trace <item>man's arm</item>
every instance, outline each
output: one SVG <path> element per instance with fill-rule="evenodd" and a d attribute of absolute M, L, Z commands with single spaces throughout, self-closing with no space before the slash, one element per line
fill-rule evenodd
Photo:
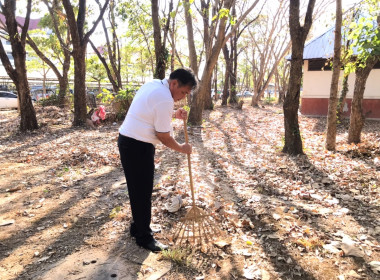
<path fill-rule="evenodd" d="M 187 143 L 180 144 L 171 136 L 169 132 L 162 133 L 158 132 L 156 132 L 156 135 L 159 140 L 166 146 L 174 150 L 182 153 L 189 154 L 192 152 L 192 146 L 189 144 L 185 144 Z"/>

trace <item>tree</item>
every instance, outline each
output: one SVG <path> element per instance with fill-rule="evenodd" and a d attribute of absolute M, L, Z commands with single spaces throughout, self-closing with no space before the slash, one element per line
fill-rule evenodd
<path fill-rule="evenodd" d="M 98 86 L 98 93 L 101 93 L 101 82 L 105 80 L 108 76 L 105 68 L 103 63 L 99 60 L 98 56 L 93 56 L 88 59 L 87 59 L 86 63 L 87 67 L 86 66 L 87 73 L 90 79 L 97 82 Z"/>
<path fill-rule="evenodd" d="M 286 60 L 284 60 L 279 63 L 277 70 L 275 74 L 276 83 L 278 87 L 278 104 L 283 104 L 286 93 L 288 91 L 289 73 L 290 75 L 289 69 L 290 71 L 290 64 L 291 63 Z"/>
<path fill-rule="evenodd" d="M 185 0 L 184 3 L 185 9 L 184 9 L 187 31 L 188 41 L 187 39 L 188 44 L 189 54 L 189 61 L 190 67 L 193 71 L 196 76 L 198 76 L 198 67 L 197 54 L 195 44 L 193 26 L 191 13 L 190 0 Z"/>
<path fill-rule="evenodd" d="M 206 61 L 201 80 L 201 85 L 199 88 L 198 92 L 195 93 L 191 104 L 189 116 L 189 123 L 196 125 L 200 125 L 202 121 L 202 115 L 207 96 L 210 93 L 205 85 L 210 84 L 211 79 L 213 71 L 218 59 L 220 52 L 222 48 L 234 33 L 237 29 L 240 24 L 253 9 L 257 4 L 258 0 L 255 1 L 245 12 L 239 19 L 229 33 L 226 36 L 226 26 L 230 10 L 234 1 L 232 0 L 225 0 L 223 3 L 223 8 L 219 10 L 217 18 L 219 19 L 217 31 L 215 33 L 215 41 L 211 46 L 210 50 L 211 55 L 209 57 Z M 214 36 L 210 36 L 213 41 Z"/>
<path fill-rule="evenodd" d="M 342 38 L 341 34 L 342 24 L 342 5 L 341 0 L 336 0 L 336 15 L 335 32 L 334 47 L 333 68 L 331 84 L 330 91 L 330 95 L 328 109 L 327 121 L 326 144 L 326 149 L 331 151 L 335 150 L 336 144 L 336 137 L 337 115 L 337 106 L 338 98 L 337 100 L 339 78 L 341 70 L 341 42 Z"/>
<path fill-rule="evenodd" d="M 48 73 L 51 69 L 46 63 L 37 56 L 38 57 L 28 57 L 30 58 L 26 61 L 27 69 L 29 72 L 29 73 L 33 71 L 38 72 L 42 77 L 42 91 L 44 98 L 46 94 L 46 85 L 47 75 Z"/>
<path fill-rule="evenodd" d="M 221 105 L 224 106 L 226 106 L 228 101 L 228 98 L 230 94 L 230 80 L 231 82 L 229 71 L 231 71 L 232 67 L 232 59 L 230 53 L 230 51 L 226 43 L 222 48 L 226 66 L 224 74 L 224 83 L 223 88 L 222 101 Z"/>
<path fill-rule="evenodd" d="M 127 27 L 125 34 L 127 40 L 123 41 L 122 52 L 122 64 L 125 66 L 121 68 L 122 77 L 128 77 L 129 72 L 131 67 L 129 65 L 131 64 L 132 58 L 138 57 L 138 59 L 134 61 L 134 66 L 138 64 L 137 71 L 135 70 L 132 72 L 139 72 L 142 74 L 149 71 L 151 72 L 153 76 L 155 70 L 154 47 L 152 17 L 150 11 L 150 6 L 137 0 L 132 0 L 125 2 L 120 2 L 117 8 L 118 12 L 123 21 L 123 25 Z M 140 80 L 144 80 L 143 76 Z"/>
<path fill-rule="evenodd" d="M 194 5 L 199 14 L 203 24 L 203 32 L 199 32 L 203 39 L 202 50 L 198 60 L 194 38 L 192 20 L 191 16 L 193 15 L 192 10 L 190 6 L 190 1 L 186 1 L 185 6 L 185 17 L 187 29 L 188 39 L 189 57 L 190 65 L 196 75 L 199 73 L 199 69 L 203 54 L 206 62 L 210 58 L 215 35 L 217 26 L 219 22 L 219 18 L 217 14 L 223 5 L 223 1 L 214 1 L 212 4 L 210 0 L 199 0 L 200 7 L 196 6 L 195 2 Z M 206 82 L 202 82 L 202 87 L 207 93 L 204 100 L 203 105 L 205 109 L 212 109 L 211 90 L 211 78 Z"/>
<path fill-rule="evenodd" d="M 288 23 L 286 20 L 289 2 L 283 0 L 278 2 L 278 6 L 274 7 L 273 3 L 268 3 L 264 12 L 260 17 L 257 25 L 249 29 L 250 39 L 253 43 L 254 47 L 252 58 L 248 61 L 251 63 L 253 70 L 252 74 L 254 87 L 253 85 L 254 94 L 251 101 L 251 106 L 257 107 L 259 102 L 277 70 L 278 65 L 290 48 L 291 42 L 288 33 L 283 31 L 288 29 Z"/>
<path fill-rule="evenodd" d="M 298 115 L 300 91 L 302 75 L 303 57 L 304 44 L 312 23 L 312 18 L 315 0 L 309 0 L 303 26 L 300 23 L 300 0 L 291 0 L 289 7 L 289 23 L 292 46 L 291 64 L 290 68 L 289 89 L 288 93 L 286 94 L 283 106 L 284 114 L 285 144 L 282 151 L 291 155 L 303 154 L 302 142 L 299 128 Z"/>
<path fill-rule="evenodd" d="M 40 26 L 49 28 L 53 32 L 48 35 L 43 30 L 39 30 L 30 34 L 27 34 L 27 42 L 29 45 L 39 57 L 42 60 L 50 67 L 58 79 L 59 87 L 58 97 L 60 106 L 65 106 L 65 97 L 68 91 L 68 78 L 70 67 L 70 62 L 71 58 L 70 49 L 71 42 L 70 37 L 70 33 L 65 23 L 65 18 L 62 11 L 62 6 L 58 5 L 58 1 L 52 1 L 52 3 L 46 0 L 43 1 L 48 9 L 49 13 L 42 18 L 40 22 Z M 40 35 L 38 36 L 30 36 L 36 33 Z M 45 36 L 39 36 L 42 34 Z"/>
<path fill-rule="evenodd" d="M 365 88 L 366 81 L 372 69 L 379 59 L 380 55 L 380 13 L 379 4 L 376 0 L 371 0 L 366 3 L 368 12 L 370 16 L 366 18 L 360 18 L 358 23 L 353 22 L 350 27 L 353 29 L 351 37 L 353 38 L 352 48 L 357 48 L 358 54 L 355 63 L 356 73 L 353 97 L 351 107 L 350 123 L 348 135 L 348 143 L 359 143 L 361 140 L 361 132 L 364 125 L 365 118 L 363 113 L 362 104 Z M 377 27 L 373 24 L 377 21 Z"/>
<path fill-rule="evenodd" d="M 337 106 L 337 121 L 342 120 L 343 116 L 343 111 L 346 98 L 347 94 L 349 90 L 348 80 L 349 76 L 354 70 L 353 63 L 352 65 L 353 54 L 349 47 L 352 43 L 352 39 L 348 39 L 349 35 L 352 31 L 350 28 L 342 28 L 342 42 L 344 42 L 344 45 L 342 45 L 341 60 L 341 65 L 343 69 L 342 87 Z M 354 7 L 350 9 L 352 9 L 352 14 L 344 19 L 344 23 L 342 23 L 342 27 L 348 25 L 352 22 L 358 20 L 359 10 Z"/>
<path fill-rule="evenodd" d="M 104 67 L 109 80 L 113 87 L 113 92 L 118 92 L 123 87 L 122 83 L 121 74 L 121 55 L 119 39 L 117 33 L 116 34 L 117 26 L 115 12 L 116 5 L 115 0 L 110 0 L 109 9 L 109 17 L 110 29 L 112 37 L 112 40 L 110 40 L 107 27 L 104 18 L 102 18 L 102 25 L 106 40 L 105 53 L 104 57 L 95 45 L 90 39 L 90 43 L 92 48 L 97 55 Z M 101 10 L 101 4 L 99 0 L 95 0 L 99 6 Z"/>
<path fill-rule="evenodd" d="M 28 32 L 31 10 L 31 0 L 28 0 L 27 5 L 25 20 L 21 29 L 21 35 L 18 29 L 20 24 L 16 20 L 15 12 L 16 10 L 16 1 L 10 0 L 5 0 L 4 3 L 0 2 L 0 7 L 5 18 L 5 26 L 3 25 L 4 30 L 7 35 L 7 39 L 11 42 L 12 52 L 15 64 L 15 68 L 14 69 L 8 57 L 1 41 L 0 42 L 0 58 L 7 73 L 14 83 L 17 89 L 20 112 L 21 117 L 20 126 L 21 131 L 38 129 L 38 125 L 35 111 L 33 106 L 27 77 L 26 64 L 26 54 L 25 47 L 27 30 Z"/>
<path fill-rule="evenodd" d="M 92 35 L 101 19 L 102 19 L 108 4 L 110 0 L 106 0 L 100 11 L 99 15 L 88 32 L 84 34 L 84 29 L 86 22 L 86 0 L 79 0 L 77 18 L 75 18 L 74 8 L 69 0 L 62 0 L 63 5 L 66 12 L 67 22 L 71 35 L 73 48 L 72 51 L 72 55 L 74 59 L 74 117 L 73 126 L 81 126 L 86 124 L 87 113 L 86 100 L 86 86 L 85 84 L 86 68 L 85 58 L 87 46 L 91 35 Z"/>
<path fill-rule="evenodd" d="M 170 0 L 169 9 L 168 15 L 166 19 L 166 23 L 163 28 L 164 33 L 162 39 L 161 33 L 162 25 L 161 27 L 159 16 L 158 0 L 151 0 L 152 5 L 151 5 L 154 36 L 155 53 L 156 61 L 156 65 L 154 73 L 154 77 L 160 79 L 165 79 L 165 73 L 167 66 L 168 57 L 169 53 L 166 47 L 166 42 L 168 37 L 168 33 L 170 24 L 170 15 L 173 10 L 173 0 Z"/>
<path fill-rule="evenodd" d="M 253 22 L 257 21 L 258 16 L 247 20 L 237 28 L 229 41 L 230 47 L 228 50 L 228 44 L 224 45 L 223 50 L 224 55 L 226 60 L 226 54 L 230 56 L 226 61 L 226 71 L 229 77 L 229 104 L 236 104 L 237 102 L 236 93 L 237 95 L 238 61 L 238 57 L 241 52 L 247 47 L 243 45 L 244 46 L 238 47 L 238 41 L 241 36 L 246 29 L 251 26 Z M 232 9 L 232 17 L 235 18 L 236 16 L 236 2 Z M 227 101 L 225 97 L 222 101 L 222 105 L 225 105 Z M 245 2 L 241 8 L 241 10 L 245 10 Z"/>

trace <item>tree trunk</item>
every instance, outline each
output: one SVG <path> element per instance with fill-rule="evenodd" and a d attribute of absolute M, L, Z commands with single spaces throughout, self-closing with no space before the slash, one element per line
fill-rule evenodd
<path fill-rule="evenodd" d="M 251 102 L 251 106 L 256 107 L 258 107 L 258 103 L 260 99 L 260 93 L 258 91 L 254 90 L 254 95 L 252 97 Z"/>
<path fill-rule="evenodd" d="M 121 78 L 120 72 L 118 70 L 116 76 L 120 77 L 119 78 L 115 78 L 113 66 L 111 64 L 111 66 L 113 70 L 112 72 L 111 69 L 108 64 L 106 60 L 96 47 L 92 41 L 91 40 L 89 41 L 92 48 L 97 55 L 99 59 L 102 63 L 106 71 L 108 79 L 112 85 L 113 89 L 114 92 L 118 92 L 122 87 Z M 127 76 L 127 84 L 128 82 L 128 74 Z"/>
<path fill-rule="evenodd" d="M 41 69 L 43 70 L 42 85 L 42 94 L 43 98 L 46 98 L 46 74 L 45 69 Z"/>
<path fill-rule="evenodd" d="M 230 93 L 229 91 L 230 79 L 230 75 L 229 74 L 231 70 L 231 61 L 229 51 L 227 44 L 222 48 L 226 66 L 225 73 L 221 73 L 224 74 L 224 82 L 222 98 L 222 106 L 226 106 L 227 104 Z"/>
<path fill-rule="evenodd" d="M 172 23 L 172 27 L 170 32 L 171 42 L 171 51 L 170 68 L 170 69 L 172 73 L 175 69 L 175 62 L 176 44 L 176 22 L 174 18 L 173 17 Z M 177 9 L 176 12 L 177 14 L 178 10 L 179 5 L 177 5 Z"/>
<path fill-rule="evenodd" d="M 203 83 L 202 86 L 203 88 L 204 86 L 207 90 L 205 91 L 207 92 L 205 100 L 205 105 L 204 109 L 207 110 L 213 110 L 214 104 L 213 106 L 213 101 L 211 95 L 211 91 L 212 85 L 211 76 L 210 79 L 207 83 Z M 213 69 L 212 70 L 213 72 Z"/>
<path fill-rule="evenodd" d="M 27 35 L 27 42 L 41 59 L 52 69 L 56 76 L 59 84 L 58 101 L 60 107 L 64 107 L 66 104 L 66 95 L 68 91 L 68 73 L 70 69 L 71 57 L 70 50 L 71 38 L 70 33 L 68 28 L 66 34 L 66 39 L 64 40 L 61 33 L 59 26 L 63 25 L 58 23 L 56 14 L 61 14 L 61 9 L 57 6 L 58 2 L 52 2 L 52 7 L 47 0 L 42 0 L 45 4 L 49 11 L 50 17 L 53 23 L 54 32 L 58 39 L 60 44 L 61 50 L 63 54 L 62 73 L 58 69 L 57 65 L 50 60 L 37 46 L 29 35 Z"/>
<path fill-rule="evenodd" d="M 369 75 L 374 65 L 377 63 L 378 59 L 377 57 L 371 56 L 366 61 L 365 67 L 357 67 L 356 72 L 355 84 L 354 89 L 353 97 L 351 107 L 350 123 L 348 135 L 348 143 L 360 143 L 361 139 L 361 133 L 364 123 L 364 117 L 363 113 L 362 102 L 364 94 L 366 82 Z"/>
<path fill-rule="evenodd" d="M 189 122 L 196 125 L 200 125 L 202 122 L 202 115 L 205 99 L 205 97 L 208 93 L 204 87 L 202 87 L 203 83 L 209 82 L 212 76 L 212 72 L 217 62 L 221 49 L 236 31 L 237 28 L 250 12 L 257 4 L 259 0 L 256 0 L 244 13 L 239 19 L 233 27 L 231 31 L 226 36 L 226 23 L 228 18 L 225 16 L 219 18 L 218 29 L 216 33 L 216 38 L 215 43 L 212 47 L 210 52 L 210 56 L 206 60 L 205 67 L 202 76 L 201 80 L 201 84 L 199 92 L 194 96 L 189 115 Z M 225 0 L 223 3 L 223 9 L 230 10 L 235 0 Z M 209 37 L 213 38 L 214 36 Z"/>
<path fill-rule="evenodd" d="M 75 15 L 73 7 L 69 0 L 62 0 L 62 3 L 66 12 L 67 23 L 71 33 L 73 45 L 74 71 L 74 117 L 73 126 L 82 126 L 86 124 L 87 113 L 86 98 L 86 86 L 85 82 L 86 74 L 86 65 L 85 61 L 87 44 L 91 35 L 95 30 L 101 19 L 102 19 L 109 2 L 109 0 L 105 0 L 104 6 L 100 9 L 100 13 L 98 17 L 94 22 L 88 33 L 84 34 L 85 19 L 86 13 L 86 0 L 80 0 L 78 4 L 78 12 L 76 16 Z"/>
<path fill-rule="evenodd" d="M 210 81 L 212 76 L 213 67 L 216 63 L 217 58 L 216 56 L 215 61 L 209 61 L 208 64 L 210 65 L 206 65 L 205 69 L 202 76 L 202 85 L 199 89 L 197 93 L 194 93 L 194 97 L 190 106 L 189 123 L 193 125 L 200 125 L 202 122 L 202 116 L 204 105 L 206 101 L 207 94 L 209 94 L 208 90 L 210 90 L 208 88 L 203 86 L 203 81 Z M 212 65 L 209 64 L 214 64 Z"/>
<path fill-rule="evenodd" d="M 341 94 L 340 95 L 338 102 L 337 109 L 337 119 L 338 121 L 342 121 L 343 117 L 343 111 L 346 98 L 349 89 L 348 84 L 348 82 L 349 74 L 344 73 L 343 77 Z"/>
<path fill-rule="evenodd" d="M 26 76 L 20 78 L 16 84 L 16 89 L 19 95 L 21 119 L 20 126 L 21 131 L 33 130 L 38 128 L 38 124 L 37 122 L 35 110 L 32 104 L 29 86 L 25 70 L 24 75 Z M 18 63 L 16 63 L 16 57 L 15 62 L 16 68 Z M 18 77 L 20 77 L 20 73 L 18 73 Z"/>
<path fill-rule="evenodd" d="M 225 78 L 223 89 L 222 98 L 222 106 L 227 106 L 227 104 L 229 96 L 229 76 L 227 66 L 224 74 Z M 227 65 L 227 60 L 226 63 Z"/>
<path fill-rule="evenodd" d="M 334 151 L 336 147 L 336 137 L 337 115 L 337 102 L 338 86 L 339 78 L 341 70 L 340 71 L 341 62 L 340 60 L 341 56 L 341 44 L 342 10 L 342 5 L 341 0 L 336 0 L 336 17 L 335 32 L 334 49 L 333 66 L 333 70 L 330 91 L 330 95 L 328 109 L 327 121 L 326 144 L 326 149 L 330 151 Z"/>
<path fill-rule="evenodd" d="M 85 83 L 86 77 L 86 64 L 85 59 L 86 49 L 86 45 L 73 51 L 74 65 L 74 74 L 75 72 L 74 81 L 74 117 L 73 126 L 82 126 L 86 124 L 87 115 L 86 92 L 86 87 Z"/>
<path fill-rule="evenodd" d="M 285 140 L 285 144 L 283 148 L 283 152 L 294 155 L 299 154 L 303 154 L 302 142 L 299 128 L 298 117 L 299 102 L 300 92 L 300 88 L 302 76 L 302 65 L 303 63 L 302 54 L 296 56 L 295 47 L 293 47 L 290 74 L 289 91 L 285 98 L 283 106 L 284 116 Z M 303 47 L 301 46 L 302 49 L 298 49 L 297 51 L 302 53 Z"/>
<path fill-rule="evenodd" d="M 62 72 L 62 76 L 58 79 L 59 83 L 59 92 L 58 97 L 60 106 L 64 106 L 67 105 L 65 99 L 67 98 L 65 98 L 68 91 L 68 86 L 69 88 L 68 81 L 69 83 L 68 75 L 70 68 L 71 57 L 70 53 L 66 50 L 64 50 L 64 59 Z M 67 55 L 66 53 L 67 51 Z"/>
<path fill-rule="evenodd" d="M 117 93 L 123 87 L 122 83 L 120 67 L 121 63 L 121 58 L 120 51 L 119 42 L 118 38 L 116 34 L 116 28 L 117 30 L 115 19 L 115 0 L 110 0 L 109 15 L 108 17 L 110 25 L 111 25 L 112 41 L 110 41 L 107 27 L 104 18 L 102 20 L 102 24 L 103 30 L 105 35 L 108 59 L 109 63 L 108 63 L 103 55 L 99 51 L 90 39 L 90 43 L 94 51 L 105 68 L 108 78 L 112 85 L 113 91 Z M 102 8 L 99 0 L 96 0 L 100 10 Z"/>
<path fill-rule="evenodd" d="M 279 100 L 280 84 L 280 76 L 278 72 L 278 70 L 276 70 L 275 77 L 275 97 L 277 97 L 277 104 L 279 104 Z"/>
<path fill-rule="evenodd" d="M 31 10 L 31 0 L 28 0 L 27 9 L 27 13 L 21 35 L 18 30 L 18 26 L 15 15 L 16 5 L 16 1 L 6 0 L 2 6 L 2 12 L 5 16 L 7 29 L 12 48 L 12 53 L 14 58 L 15 68 L 14 70 L 0 41 L 0 55 L 2 63 L 7 73 L 15 84 L 18 95 L 20 114 L 21 118 L 20 125 L 20 130 L 23 131 L 38 129 L 38 125 L 35 111 L 32 102 L 29 85 L 27 77 L 26 62 L 25 64 L 26 56 L 25 46 L 26 40 L 26 34 L 28 29 Z"/>
<path fill-rule="evenodd" d="M 285 97 L 285 92 L 283 90 L 279 89 L 279 93 L 278 100 L 277 104 L 283 104 Z"/>
<path fill-rule="evenodd" d="M 190 109 L 189 118 L 189 122 L 194 125 L 200 125 L 202 122 L 202 117 L 203 109 L 206 103 L 207 95 L 210 95 L 209 86 L 203 86 L 206 85 L 210 85 L 213 69 L 215 67 L 220 51 L 223 46 L 225 35 L 226 18 L 224 16 L 219 23 L 219 29 L 217 41 L 212 49 L 210 57 L 207 59 L 205 67 L 202 76 L 201 80 L 201 84 L 199 91 L 194 96 Z M 226 3 L 231 5 L 233 1 L 227 1 Z"/>
<path fill-rule="evenodd" d="M 230 75 L 230 94 L 229 103 L 232 104 L 237 104 L 237 96 L 236 98 L 237 90 L 237 40 L 236 33 L 231 39 L 231 61 L 232 65 Z"/>
<path fill-rule="evenodd" d="M 193 70 L 194 74 L 198 77 L 198 68 L 197 55 L 195 46 L 194 37 L 193 27 L 192 20 L 190 12 L 190 4 L 189 0 L 185 0 L 184 9 L 185 13 L 185 17 L 187 30 L 188 39 L 189 55 L 190 68 Z"/>
<path fill-rule="evenodd" d="M 165 73 L 167 65 L 168 56 L 168 52 L 165 46 L 166 40 L 166 36 L 170 22 L 170 15 L 168 18 L 166 23 L 166 27 L 164 31 L 164 38 L 162 41 L 161 32 L 161 28 L 160 24 L 159 15 L 158 0 L 151 0 L 152 6 L 151 4 L 152 17 L 154 33 L 154 40 L 156 60 L 156 65 L 154 74 L 154 78 L 161 79 L 165 79 Z M 169 7 L 169 15 L 172 10 L 173 8 L 173 1 L 171 0 Z"/>
<path fill-rule="evenodd" d="M 63 53 L 64 59 L 62 67 L 62 75 L 60 72 L 56 64 L 54 63 L 48 58 L 45 55 L 42 51 L 38 49 L 38 47 L 29 35 L 28 34 L 28 38 L 27 42 L 29 45 L 40 58 L 43 62 L 44 62 L 52 69 L 56 76 L 58 80 L 59 86 L 59 90 L 58 97 L 60 106 L 63 107 L 65 104 L 65 97 L 67 92 L 68 82 L 68 74 L 70 67 L 70 62 L 71 58 L 70 51 L 68 50 L 66 45 L 62 46 L 61 46 Z"/>
<path fill-rule="evenodd" d="M 218 87 L 217 83 L 218 75 L 218 66 L 216 65 L 215 69 L 214 67 L 213 82 L 214 94 L 214 98 L 215 102 L 217 101 L 219 97 L 218 94 Z"/>
<path fill-rule="evenodd" d="M 231 37 L 230 41 L 231 61 L 230 59 L 231 64 L 230 75 L 230 93 L 229 104 L 237 104 L 237 96 L 236 98 L 237 90 L 237 57 L 238 59 L 237 44 L 238 38 L 237 33 L 239 33 L 240 32 L 235 32 Z M 235 3 L 232 9 L 232 16 L 236 16 L 236 5 Z"/>
<path fill-rule="evenodd" d="M 298 117 L 300 90 L 302 77 L 303 55 L 303 51 L 306 38 L 311 26 L 313 10 L 314 8 L 315 0 L 309 0 L 304 23 L 304 26 L 300 26 L 300 19 L 299 0 L 290 1 L 289 12 L 289 21 L 292 46 L 292 57 L 290 69 L 289 90 L 285 98 L 283 106 L 284 114 L 285 144 L 282 151 L 292 155 L 303 154 L 302 141 L 299 128 Z"/>
<path fill-rule="evenodd" d="M 282 71 L 282 75 L 280 80 L 279 78 L 279 91 L 278 104 L 283 104 L 285 97 L 286 93 L 288 90 L 289 72 L 289 66 L 290 64 L 285 62 L 284 66 L 283 64 L 281 69 Z"/>

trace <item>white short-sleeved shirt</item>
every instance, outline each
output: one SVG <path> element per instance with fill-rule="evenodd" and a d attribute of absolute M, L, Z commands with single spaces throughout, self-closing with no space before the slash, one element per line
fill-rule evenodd
<path fill-rule="evenodd" d="M 164 133 L 168 132 L 172 133 L 171 121 L 174 108 L 174 102 L 169 87 L 168 81 L 166 79 L 162 80 L 154 80 L 145 84 L 139 89 L 134 98 L 123 123 L 119 129 L 119 133 L 137 140 L 149 143 L 156 144 L 160 143 L 159 139 L 156 136 L 156 132 L 160 132 Z"/>

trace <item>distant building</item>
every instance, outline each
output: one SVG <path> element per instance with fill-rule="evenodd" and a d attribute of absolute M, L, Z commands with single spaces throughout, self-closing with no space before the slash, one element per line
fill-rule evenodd
<path fill-rule="evenodd" d="M 28 71 L 27 75 L 31 85 L 36 84 L 42 84 L 43 75 L 38 71 Z M 12 87 L 13 82 L 9 77 L 5 69 L 2 64 L 0 59 L 0 83 Z M 3 45 L 11 64 L 14 68 L 14 59 L 12 53 L 12 49 L 10 41 L 6 40 L 5 38 L 1 37 L 0 39 Z M 38 25 L 41 19 L 39 18 L 37 19 L 30 19 L 29 24 L 28 30 L 31 31 L 31 30 L 40 29 Z M 57 78 L 52 70 L 47 73 L 47 79 L 56 83 Z M 5 16 L 2 14 L 0 14 L 0 29 L 4 29 L 5 25 Z M 16 20 L 22 27 L 26 19 L 23 17 L 16 17 Z M 26 59 L 29 60 L 34 56 L 29 56 L 28 51 L 26 54 Z M 48 35 L 52 30 L 46 30 Z M 19 27 L 19 31 L 21 31 L 21 27 Z M 41 35 L 33 35 L 36 36 L 43 36 Z"/>
<path fill-rule="evenodd" d="M 14 59 L 12 55 L 12 50 L 10 41 L 7 40 L 2 37 L 0 38 L 8 57 L 12 65 L 13 67 L 14 65 Z M 30 19 L 28 31 L 29 30 L 39 29 L 38 24 L 40 21 L 40 19 Z M 0 29 L 4 30 L 6 25 L 5 24 L 5 16 L 2 14 L 0 14 Z M 25 21 L 25 18 L 21 17 L 16 17 L 16 21 L 21 25 L 23 25 Z M 4 70 L 6 69 L 2 69 L 0 73 L 0 76 L 2 76 Z M 1 61 L 0 60 L 0 65 L 2 65 Z"/>
<path fill-rule="evenodd" d="M 332 76 L 331 66 L 327 59 L 333 58 L 334 36 L 334 32 L 335 28 L 332 28 L 325 33 L 309 42 L 305 45 L 303 57 L 304 61 L 303 74 L 303 91 L 301 97 L 301 103 L 300 110 L 302 114 L 313 116 L 326 116 L 328 111 L 328 102 L 330 94 L 330 88 Z M 363 111 L 367 118 L 380 119 L 380 62 L 378 62 L 370 74 L 367 81 L 364 94 L 363 105 Z M 355 81 L 355 73 L 351 73 L 348 80 L 349 90 L 346 101 L 344 105 L 344 115 L 349 116 L 351 109 L 351 104 Z M 343 71 L 341 71 L 341 77 L 339 81 L 339 94 L 342 86 L 342 77 Z"/>

